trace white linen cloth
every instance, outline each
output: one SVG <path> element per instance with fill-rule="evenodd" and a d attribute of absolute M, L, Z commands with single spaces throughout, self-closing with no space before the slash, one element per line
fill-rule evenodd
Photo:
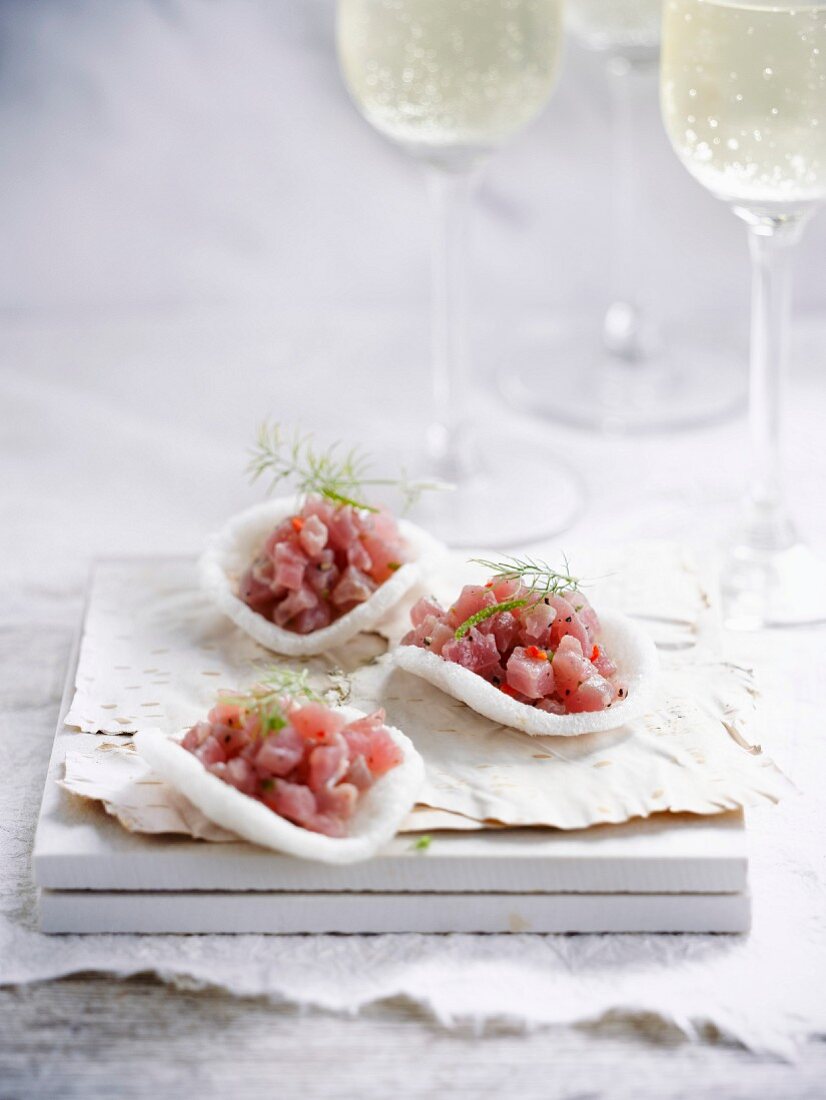
<path fill-rule="evenodd" d="M 763 692 L 761 743 L 800 786 L 801 795 L 749 814 L 755 926 L 750 936 L 232 937 L 42 936 L 38 931 L 29 861 L 35 821 L 72 634 L 81 613 L 80 595 L 88 562 L 95 554 L 193 552 L 229 512 L 255 499 L 241 476 L 244 449 L 264 411 L 314 419 L 321 431 L 355 431 L 366 440 L 418 435 L 426 396 L 421 373 L 402 369 L 425 336 L 419 318 L 332 314 L 279 316 L 144 314 L 48 320 L 6 316 L 0 329 L 0 405 L 3 409 L 0 492 L 0 597 L 4 766 L 0 777 L 0 983 L 27 982 L 90 969 L 121 975 L 150 970 L 164 977 L 349 1012 L 398 994 L 429 1007 L 440 1020 L 510 1021 L 521 1026 L 653 1013 L 696 1035 L 707 1021 L 751 1046 L 789 1054 L 800 1037 L 826 1031 L 826 849 L 822 842 L 826 783 L 826 740 L 823 736 L 823 631 L 729 637 L 732 658 L 757 667 Z M 586 514 L 562 545 L 619 541 L 646 535 L 710 543 L 729 521 L 744 470 L 742 421 L 666 439 L 601 438 L 525 423 L 532 439 L 547 439 L 583 472 L 589 493 Z M 823 507 L 822 379 L 799 373 L 789 419 L 789 481 L 803 529 L 826 552 L 826 511 Z M 491 397 L 476 401 L 474 415 L 498 425 L 511 421 Z M 389 362 L 401 364 L 385 385 L 375 385 Z M 333 370 L 347 371 L 348 385 L 333 389 Z"/>

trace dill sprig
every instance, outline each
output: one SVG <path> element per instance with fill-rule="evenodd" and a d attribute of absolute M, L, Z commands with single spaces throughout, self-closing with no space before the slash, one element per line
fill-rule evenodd
<path fill-rule="evenodd" d="M 365 488 L 372 486 L 393 486 L 401 493 L 405 511 L 413 505 L 424 491 L 448 488 L 443 483 L 410 480 L 403 470 L 397 479 L 368 477 L 370 458 L 357 446 L 345 451 L 339 441 L 325 449 L 316 447 L 311 436 L 297 431 L 289 438 L 280 425 L 265 422 L 260 426 L 247 469 L 253 482 L 264 475 L 270 475 L 270 490 L 283 481 L 290 480 L 301 495 L 320 495 L 338 505 L 347 505 L 370 512 L 379 511 L 364 499 Z"/>
<path fill-rule="evenodd" d="M 470 561 L 488 570 L 496 580 L 518 580 L 541 598 L 553 595 L 561 595 L 579 588 L 582 583 L 580 579 L 570 575 L 570 568 L 567 558 L 563 555 L 565 573 L 554 570 L 544 561 L 530 557 L 521 558 L 515 557 L 508 557 L 502 561 L 493 561 L 475 558 Z"/>
<path fill-rule="evenodd" d="M 299 671 L 285 666 L 271 665 L 266 668 L 257 682 L 245 692 L 220 692 L 220 702 L 237 706 L 249 714 L 258 714 L 262 731 L 267 733 L 283 729 L 287 724 L 287 718 L 284 712 L 283 702 L 286 697 L 296 700 L 302 698 L 315 702 L 322 702 L 321 696 L 310 686 L 307 669 Z"/>

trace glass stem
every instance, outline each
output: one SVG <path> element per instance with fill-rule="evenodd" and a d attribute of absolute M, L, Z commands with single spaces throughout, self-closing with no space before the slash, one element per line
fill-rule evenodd
<path fill-rule="evenodd" d="M 640 236 L 638 216 L 639 182 L 638 84 L 647 71 L 654 72 L 654 60 L 635 61 L 623 56 L 612 56 L 606 66 L 611 103 L 611 134 L 613 186 L 612 301 L 604 317 L 603 337 L 606 348 L 619 359 L 632 363 L 645 358 L 644 322 L 640 289 L 640 274 L 637 262 Z"/>
<path fill-rule="evenodd" d="M 780 448 L 781 419 L 787 370 L 791 292 L 790 260 L 792 248 L 800 236 L 805 215 L 790 217 L 747 217 L 753 271 L 750 370 L 750 398 L 749 417 L 751 452 L 751 480 L 744 535 L 747 547 L 758 552 L 771 552 L 786 549 L 797 539 L 785 505 Z"/>
<path fill-rule="evenodd" d="M 457 170 L 429 165 L 426 169 L 428 190 L 432 209 L 432 368 L 433 420 L 427 434 L 428 451 L 434 474 L 448 481 L 457 482 L 466 478 L 472 462 L 468 449 L 466 410 L 465 405 L 469 392 L 467 334 L 467 283 L 466 279 L 467 231 L 470 200 L 475 184 L 475 172 L 466 165 Z"/>

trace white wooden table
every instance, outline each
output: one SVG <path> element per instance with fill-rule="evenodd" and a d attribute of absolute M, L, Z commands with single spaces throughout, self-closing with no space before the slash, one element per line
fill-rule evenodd
<path fill-rule="evenodd" d="M 0 1097 L 30 1100 L 81 1097 L 258 1097 L 316 1100 L 456 1097 L 471 1100 L 661 1100 L 707 1097 L 717 1100 L 823 1100 L 826 1075 L 826 1043 L 808 1045 L 796 1065 L 760 1058 L 736 1048 L 687 1043 L 671 1031 L 642 1020 L 634 1030 L 607 1020 L 590 1028 L 519 1035 L 495 1030 L 480 1036 L 466 1030 L 448 1033 L 419 1010 L 401 1003 L 386 1004 L 357 1018 L 343 1019 L 237 1000 L 215 992 L 173 991 L 148 977 L 117 984 L 103 978 L 86 977 L 17 990 L 0 990 Z"/>

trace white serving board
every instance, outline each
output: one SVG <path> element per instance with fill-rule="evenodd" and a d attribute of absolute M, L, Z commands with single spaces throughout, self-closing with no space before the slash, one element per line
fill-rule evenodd
<path fill-rule="evenodd" d="M 711 818 L 660 816 L 648 820 L 573 832 L 523 829 L 434 834 L 428 851 L 414 851 L 412 837 L 399 836 L 374 860 L 348 867 L 330 867 L 269 852 L 244 843 L 212 844 L 179 837 L 153 837 L 128 833 L 100 807 L 72 796 L 57 785 L 67 747 L 85 735 L 66 730 L 62 723 L 74 688 L 76 655 L 70 665 L 32 856 L 35 879 L 41 890 L 41 925 L 48 932 L 219 932 L 542 931 L 744 931 L 749 921 L 746 837 L 742 813 L 731 813 Z"/>
<path fill-rule="evenodd" d="M 477 933 L 700 932 L 739 933 L 749 931 L 750 905 L 747 894 L 502 894 L 492 893 L 376 894 L 290 893 L 130 892 L 60 891 L 42 890 L 40 900 L 41 930 L 51 933 L 403 933 Z"/>

